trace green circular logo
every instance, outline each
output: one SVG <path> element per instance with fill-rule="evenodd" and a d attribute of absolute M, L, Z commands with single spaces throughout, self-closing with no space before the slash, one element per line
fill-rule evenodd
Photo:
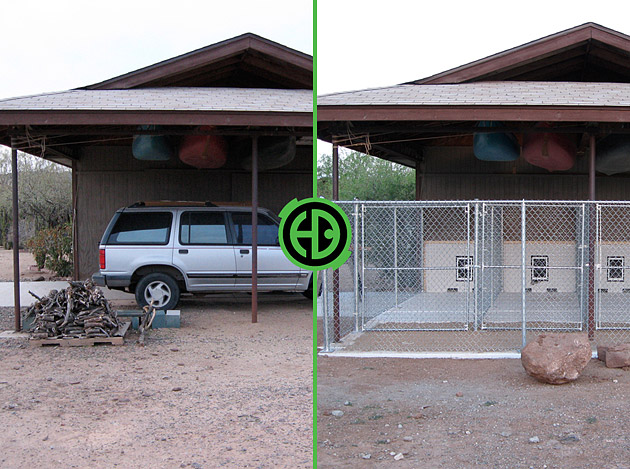
<path fill-rule="evenodd" d="M 329 268 L 338 268 L 348 259 L 351 253 L 348 249 L 351 239 L 351 233 L 350 224 L 346 215 L 336 204 L 328 200 L 319 198 L 308 198 L 300 201 L 294 199 L 286 205 L 280 213 L 281 223 L 279 229 L 279 241 L 284 254 L 296 265 L 309 270 L 321 270 Z"/>

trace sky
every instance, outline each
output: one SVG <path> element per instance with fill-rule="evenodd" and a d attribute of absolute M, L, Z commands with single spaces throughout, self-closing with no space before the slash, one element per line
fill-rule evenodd
<path fill-rule="evenodd" d="M 24 0 L 3 2 L 2 39 L 0 43 L 0 62 L 2 69 L 0 76 L 0 99 L 4 98 L 64 90 L 96 83 L 247 32 L 251 32 L 309 54 L 313 54 L 312 27 L 312 0 L 240 0 L 236 1 L 200 0 L 155 1 L 135 0 L 98 2 L 71 0 Z"/>
<path fill-rule="evenodd" d="M 604 0 L 594 1 L 572 0 L 529 0 L 525 2 L 476 0 L 468 1 L 334 0 L 319 0 L 317 6 L 317 95 L 335 92 L 393 85 L 430 76 L 587 22 L 593 22 L 618 31 L 630 35 L 630 1 Z M 318 154 L 330 153 L 330 145 L 320 141 L 318 145 Z"/>

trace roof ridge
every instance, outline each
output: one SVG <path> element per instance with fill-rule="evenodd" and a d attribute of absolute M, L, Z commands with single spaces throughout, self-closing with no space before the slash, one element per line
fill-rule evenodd
<path fill-rule="evenodd" d="M 479 67 L 490 62 L 499 60 L 511 54 L 515 54 L 520 51 L 537 46 L 541 46 L 546 43 L 555 39 L 565 38 L 570 35 L 578 35 L 583 31 L 588 31 L 588 40 L 593 40 L 593 35 L 592 30 L 595 29 L 616 36 L 625 40 L 630 41 L 630 36 L 594 22 L 587 22 L 582 24 L 553 33 L 541 37 L 489 55 L 431 75 L 426 77 L 403 83 L 406 84 L 428 84 L 428 82 L 446 78 L 455 75 L 459 72 L 460 74 L 475 67 Z M 473 71 L 473 76 L 466 78 L 466 80 L 475 78 Z M 460 77 L 456 79 L 463 80 L 465 79 Z M 482 72 L 479 76 L 483 76 Z"/>

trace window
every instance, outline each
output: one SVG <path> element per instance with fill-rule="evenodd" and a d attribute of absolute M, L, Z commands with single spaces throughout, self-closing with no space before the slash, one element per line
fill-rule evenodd
<path fill-rule="evenodd" d="M 616 257 L 609 256 L 607 259 L 607 282 L 624 282 L 624 257 Z"/>
<path fill-rule="evenodd" d="M 205 245 L 228 244 L 224 213 L 220 212 L 211 212 L 195 211 L 193 212 L 185 212 L 181 215 L 180 230 L 180 243 L 184 245 Z"/>
<path fill-rule="evenodd" d="M 164 245 L 168 243 L 172 221 L 172 214 L 168 212 L 122 212 L 118 218 L 107 240 L 107 244 L 118 245 Z"/>
<path fill-rule="evenodd" d="M 245 245 L 252 245 L 251 227 L 252 215 L 247 212 L 232 212 L 232 218 L 236 234 L 236 244 Z M 278 226 L 273 220 L 266 216 L 258 214 L 258 245 L 276 246 L 279 245 L 278 236 Z"/>
<path fill-rule="evenodd" d="M 548 272 L 549 272 L 548 265 L 548 256 L 531 256 L 531 263 L 532 269 L 531 278 L 532 282 L 549 281 Z"/>
<path fill-rule="evenodd" d="M 456 273 L 456 281 L 473 281 L 473 256 L 456 256 L 456 264 L 457 268 Z"/>

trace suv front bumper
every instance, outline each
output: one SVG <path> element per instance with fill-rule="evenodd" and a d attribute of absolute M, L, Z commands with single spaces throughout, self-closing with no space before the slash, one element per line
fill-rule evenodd
<path fill-rule="evenodd" d="M 106 286 L 111 288 L 114 287 L 128 287 L 131 283 L 131 275 L 105 275 L 98 273 L 100 274 L 93 274 L 92 280 L 95 285 L 104 287 Z"/>

